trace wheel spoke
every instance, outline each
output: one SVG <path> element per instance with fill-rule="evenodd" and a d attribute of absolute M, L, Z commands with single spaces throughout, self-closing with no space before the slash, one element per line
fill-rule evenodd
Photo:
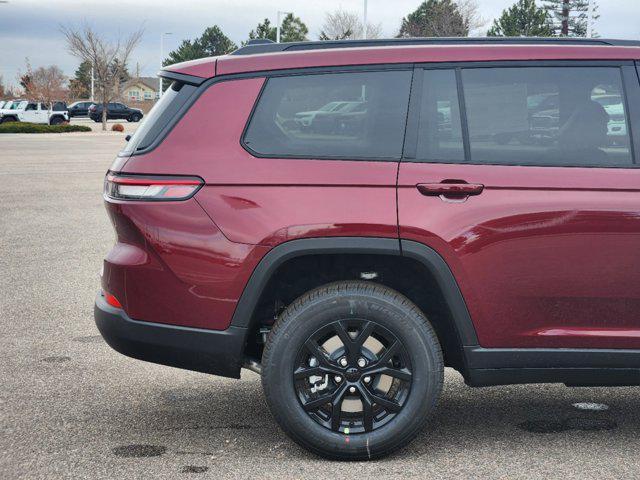
<path fill-rule="evenodd" d="M 401 405 L 396 402 L 374 394 L 370 394 L 374 404 L 376 403 L 390 412 L 398 412 L 402 408 Z"/>
<path fill-rule="evenodd" d="M 342 404 L 346 387 L 340 387 L 336 392 L 337 394 L 333 400 L 332 404 L 331 425 L 332 430 L 337 431 L 339 430 L 341 423 Z"/>
<path fill-rule="evenodd" d="M 376 364 L 378 366 L 385 366 L 391 359 L 398 349 L 400 343 L 396 340 L 394 340 L 392 344 L 386 349 L 383 355 Z"/>
<path fill-rule="evenodd" d="M 325 352 L 318 344 L 315 340 L 310 339 L 305 342 L 305 346 L 310 353 L 316 358 L 321 366 L 327 367 L 331 367 L 331 362 L 329 358 Z"/>
<path fill-rule="evenodd" d="M 373 404 L 372 397 L 370 393 L 366 388 L 362 386 L 357 386 L 360 393 L 363 410 L 363 425 L 364 429 L 368 432 L 373 430 Z"/>
<path fill-rule="evenodd" d="M 334 330 L 340 339 L 344 347 L 350 362 L 355 361 L 359 352 L 358 349 L 350 335 L 342 323 L 339 321 L 334 323 Z"/>
<path fill-rule="evenodd" d="M 304 367 L 300 367 L 294 371 L 294 379 L 297 380 L 315 375 L 320 376 L 324 375 L 327 372 L 323 368 L 319 367 L 310 367 L 308 368 Z"/>
<path fill-rule="evenodd" d="M 354 342 L 359 348 L 363 348 L 362 347 L 371 334 L 375 325 L 372 321 L 367 321 L 363 326 L 359 333 Z"/>
<path fill-rule="evenodd" d="M 386 366 L 375 366 L 371 368 L 364 371 L 364 373 L 371 375 L 385 375 L 393 377 L 403 381 L 411 381 L 412 377 L 412 373 L 406 368 L 397 368 Z"/>
<path fill-rule="evenodd" d="M 332 402 L 333 395 L 326 395 L 307 402 L 303 404 L 303 408 L 307 411 L 311 411 L 316 410 L 326 404 Z"/>
<path fill-rule="evenodd" d="M 326 404 L 329 403 L 335 404 L 337 401 L 341 405 L 346 389 L 346 384 L 343 384 L 332 393 L 309 401 L 303 404 L 303 408 L 307 411 L 311 411 L 316 410 Z"/>

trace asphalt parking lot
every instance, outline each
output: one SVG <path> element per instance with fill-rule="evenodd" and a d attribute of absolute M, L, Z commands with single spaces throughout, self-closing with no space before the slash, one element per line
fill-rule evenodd
<path fill-rule="evenodd" d="M 517 386 L 469 389 L 455 371 L 448 371 L 442 400 L 433 421 L 409 447 L 388 458 L 374 462 L 350 463 L 325 461 L 302 450 L 281 433 L 268 412 L 257 375 L 247 371 L 240 382 L 134 361 L 111 350 L 102 340 L 94 326 L 92 309 L 102 257 L 115 239 L 101 201 L 103 175 L 123 142 L 124 133 L 93 133 L 0 136 L 0 353 L 0 479 L 134 478 L 352 478 L 632 478 L 640 476 L 638 446 L 640 419 L 638 388 L 569 388 L 553 385 Z M 609 406 L 605 411 L 578 410 L 571 405 L 577 402 L 595 402 Z M 136 125 L 122 122 L 130 132 Z"/>

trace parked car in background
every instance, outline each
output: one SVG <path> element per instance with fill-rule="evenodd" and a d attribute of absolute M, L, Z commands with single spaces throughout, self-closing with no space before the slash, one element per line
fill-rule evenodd
<path fill-rule="evenodd" d="M 623 141 L 627 138 L 626 121 L 622 96 L 618 94 L 606 94 L 602 95 L 593 96 L 593 100 L 602 105 L 609 116 L 608 129 L 608 135 L 613 145 Z"/>
<path fill-rule="evenodd" d="M 0 110 L 0 123 L 13 122 L 25 122 L 43 124 L 58 125 L 69 120 L 67 110 L 57 111 L 48 108 L 43 102 L 38 102 L 20 101 L 22 102 L 12 104 L 9 110 L 6 109 Z"/>
<path fill-rule="evenodd" d="M 316 110 L 299 112 L 295 113 L 294 117 L 294 121 L 302 128 L 310 127 L 313 123 L 316 117 L 328 114 L 341 108 L 346 102 L 342 101 L 332 101 L 321 107 Z"/>
<path fill-rule="evenodd" d="M 20 103 L 24 101 L 25 100 L 17 99 L 16 100 L 12 100 L 6 101 L 0 110 L 0 114 L 4 111 L 9 111 L 13 109 L 16 109 Z"/>
<path fill-rule="evenodd" d="M 94 102 L 88 101 L 77 101 L 69 105 L 68 110 L 70 118 L 81 117 L 87 117 L 89 114 L 89 107 L 94 104 Z"/>
<path fill-rule="evenodd" d="M 250 44 L 228 55 L 167 66 L 159 75 L 173 82 L 106 173 L 103 194 L 117 240 L 105 257 L 94 312 L 98 330 L 113 349 L 137 359 L 239 379 L 242 366 L 260 374 L 267 405 L 283 430 L 303 447 L 330 458 L 367 460 L 390 453 L 423 432 L 441 396 L 445 366 L 457 370 L 469 386 L 559 382 L 572 386 L 640 385 L 640 83 L 636 66 L 640 60 L 640 42 L 596 39 L 460 38 Z M 625 128 L 613 135 L 609 118 L 618 115 Z M 338 128 L 311 128 L 325 119 L 338 119 Z M 344 112 L 336 97 L 353 106 Z"/>
<path fill-rule="evenodd" d="M 144 115 L 141 109 L 131 108 L 122 103 L 112 102 L 107 105 L 107 120 L 116 119 L 126 120 L 129 122 L 140 122 Z M 96 122 L 101 122 L 102 120 L 103 105 L 100 103 L 95 103 L 89 106 L 88 111 L 89 117 Z"/>

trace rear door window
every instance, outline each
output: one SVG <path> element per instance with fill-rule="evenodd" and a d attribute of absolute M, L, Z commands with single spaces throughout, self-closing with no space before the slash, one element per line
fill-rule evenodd
<path fill-rule="evenodd" d="M 268 79 L 243 138 L 243 143 L 254 155 L 261 156 L 308 158 L 383 159 L 399 159 L 402 151 L 412 73 L 409 69 L 371 72 L 330 73 L 276 77 Z"/>
<path fill-rule="evenodd" d="M 525 67 L 521 68 L 484 68 L 462 69 L 462 75 L 469 134 L 471 163 L 568 166 L 627 166 L 633 163 L 624 94 L 620 69 L 616 67 Z"/>
<path fill-rule="evenodd" d="M 422 83 L 421 102 L 419 120 L 416 160 L 420 161 L 437 162 L 463 162 L 465 157 L 461 119 L 455 70 L 425 70 Z"/>

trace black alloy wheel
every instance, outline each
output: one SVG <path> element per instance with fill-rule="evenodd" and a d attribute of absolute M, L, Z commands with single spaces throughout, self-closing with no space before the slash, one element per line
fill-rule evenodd
<path fill-rule="evenodd" d="M 372 431 L 386 424 L 400 412 L 410 392 L 412 376 L 410 359 L 401 341 L 387 329 L 373 321 L 364 319 L 342 319 L 326 325 L 313 333 L 300 350 L 293 375 L 297 395 L 302 406 L 312 419 L 324 427 L 340 433 L 352 434 Z M 331 349 L 330 344 L 339 345 Z"/>

